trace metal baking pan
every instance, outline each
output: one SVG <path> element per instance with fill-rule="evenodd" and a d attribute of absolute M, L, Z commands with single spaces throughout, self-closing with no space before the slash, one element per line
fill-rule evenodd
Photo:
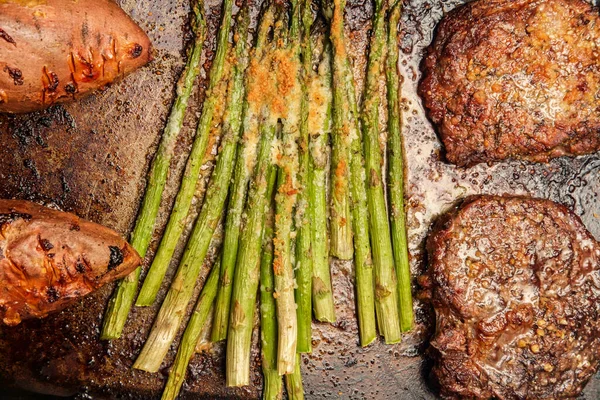
<path fill-rule="evenodd" d="M 120 5 L 149 35 L 155 46 L 155 61 L 118 84 L 76 103 L 22 116 L 0 116 L 0 198 L 21 198 L 52 204 L 127 234 L 131 230 L 145 184 L 145 177 L 173 98 L 175 81 L 183 66 L 189 2 L 180 0 L 121 0 Z M 434 219 L 461 198 L 476 193 L 525 194 L 552 199 L 573 209 L 596 237 L 600 238 L 600 155 L 557 159 L 547 164 L 512 161 L 463 169 L 445 163 L 441 143 L 427 119 L 416 92 L 420 60 L 440 17 L 463 1 L 405 0 L 400 42 L 407 174 L 408 220 L 413 276 L 417 276 L 425 271 L 424 240 Z M 159 374 L 150 374 L 130 368 L 151 327 L 157 307 L 133 309 L 122 338 L 109 343 L 97 340 L 103 312 L 113 287 L 109 286 L 56 315 L 37 321 L 28 321 L 14 328 L 0 327 L 0 393 L 19 399 L 18 390 L 78 398 L 119 398 L 146 399 L 159 398 L 176 350 L 173 346 Z M 431 308 L 416 300 L 417 327 L 400 344 L 389 346 L 379 342 L 364 349 L 359 346 L 354 306 L 352 266 L 347 263 L 332 264 L 338 321 L 334 326 L 313 323 L 313 354 L 302 356 L 302 371 L 307 398 L 380 399 L 436 399 L 436 389 L 429 381 L 430 365 L 424 355 L 433 324 Z M 255 335 L 254 361 L 249 388 L 225 388 L 223 345 L 217 345 L 193 357 L 181 398 L 206 399 L 228 398 L 259 399 L 262 384 Z M 188 112 L 163 204 L 153 246 L 164 226 L 185 162 L 205 88 L 204 75 Z M 350 0 L 348 14 L 357 79 L 361 82 L 372 7 L 368 0 Z M 209 66 L 221 2 L 214 0 L 206 3 L 210 32 L 204 58 L 205 68 Z M 582 399 L 600 399 L 600 377 L 591 380 Z M 161 301 L 167 285 L 163 285 Z"/>

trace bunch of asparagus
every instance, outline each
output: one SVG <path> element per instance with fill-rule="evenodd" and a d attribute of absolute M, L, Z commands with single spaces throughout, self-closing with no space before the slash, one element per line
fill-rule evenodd
<path fill-rule="evenodd" d="M 183 321 L 201 275 L 216 229 L 223 219 L 224 235 L 219 257 L 209 272 L 183 336 L 162 398 L 176 399 L 205 324 L 211 323 L 211 341 L 227 340 L 226 385 L 241 386 L 250 384 L 250 348 L 257 300 L 259 296 L 262 367 L 265 383 L 263 398 L 280 399 L 284 376 L 290 398 L 303 398 L 299 354 L 311 352 L 311 319 L 332 323 L 336 320 L 329 256 L 355 261 L 359 339 L 364 347 L 376 339 L 378 330 L 387 343 L 397 343 L 412 324 L 412 305 L 405 222 L 397 40 L 400 4 L 390 6 L 387 0 L 376 0 L 366 83 L 361 105 L 358 101 L 345 32 L 345 0 L 325 0 L 316 8 L 310 0 L 264 1 L 255 37 L 251 33 L 250 3 L 243 4 L 233 25 L 233 0 L 224 0 L 215 56 L 210 71 L 210 79 L 194 142 L 166 229 L 136 301 L 137 306 L 153 305 L 194 205 L 201 167 L 209 156 L 208 143 L 220 141 L 217 160 L 176 273 L 134 368 L 157 373 Z M 192 27 L 195 38 L 177 88 L 177 97 L 152 166 L 142 206 L 131 240 L 140 255 L 145 255 L 151 239 L 174 148 L 200 64 L 206 27 L 202 0 L 195 1 Z M 111 299 L 102 330 L 103 339 L 119 338 L 134 300 L 140 276 L 139 269 L 120 283 Z M 387 104 L 387 146 L 381 143 L 379 114 L 382 104 Z M 388 147 L 387 192 L 384 188 L 383 149 Z M 380 90 L 380 82 L 387 82 L 387 90 Z"/>

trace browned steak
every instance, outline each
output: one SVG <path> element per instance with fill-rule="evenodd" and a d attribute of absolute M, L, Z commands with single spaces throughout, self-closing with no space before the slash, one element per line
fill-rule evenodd
<path fill-rule="evenodd" d="M 600 147 L 600 21 L 598 10 L 582 0 L 477 0 L 460 7 L 447 15 L 438 26 L 437 35 L 429 48 L 423 64 L 424 75 L 419 90 L 431 119 L 437 127 L 445 146 L 447 160 L 460 166 L 511 158 L 518 158 L 544 162 L 551 158 L 566 155 L 578 155 L 596 152 Z"/>
<path fill-rule="evenodd" d="M 433 300 L 436 313 L 436 332 L 429 349 L 436 362 L 433 372 L 440 384 L 444 398 L 497 399 L 574 399 L 598 368 L 600 353 L 600 246 L 583 225 L 580 219 L 563 206 L 550 201 L 529 198 L 484 196 L 467 199 L 460 208 L 446 217 L 429 240 L 430 276 L 433 286 Z"/>

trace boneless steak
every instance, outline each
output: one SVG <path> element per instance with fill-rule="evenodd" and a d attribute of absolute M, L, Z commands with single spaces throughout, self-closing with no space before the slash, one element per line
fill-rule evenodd
<path fill-rule="evenodd" d="M 432 121 L 437 127 L 444 144 L 448 161 L 461 166 L 513 158 L 541 161 L 564 155 L 578 155 L 596 152 L 600 147 L 600 18 L 597 8 L 582 0 L 477 0 L 457 8 L 443 18 L 423 63 L 423 76 L 419 90 Z"/>
<path fill-rule="evenodd" d="M 428 241 L 433 302 L 436 315 L 436 331 L 429 350 L 436 362 L 433 372 L 440 384 L 444 398 L 497 399 L 574 399 L 597 370 L 600 358 L 600 245 L 588 232 L 579 218 L 563 206 L 546 200 L 517 197 L 482 196 L 468 199 L 457 209 L 442 219 Z"/>
<path fill-rule="evenodd" d="M 24 319 L 45 317 L 51 312 L 60 310 L 79 298 L 86 295 L 107 283 L 125 276 L 140 264 L 140 258 L 135 250 L 115 232 L 103 226 L 83 220 L 74 215 L 47 208 L 30 202 L 11 200 L 0 200 L 0 321 L 7 325 L 17 325 Z"/>

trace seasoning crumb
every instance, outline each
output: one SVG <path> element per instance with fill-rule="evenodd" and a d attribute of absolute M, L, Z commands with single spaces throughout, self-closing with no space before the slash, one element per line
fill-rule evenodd
<path fill-rule="evenodd" d="M 540 346 L 537 344 L 532 344 L 530 347 L 531 352 L 535 354 L 539 353 L 540 349 Z"/>

